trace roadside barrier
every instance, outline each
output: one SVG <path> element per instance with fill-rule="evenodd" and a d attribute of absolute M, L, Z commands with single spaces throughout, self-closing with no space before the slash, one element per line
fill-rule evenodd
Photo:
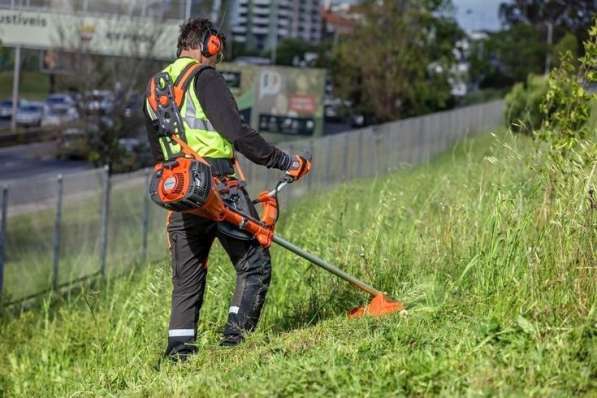
<path fill-rule="evenodd" d="M 145 192 L 149 169 L 122 175 L 109 176 L 106 167 L 80 173 L 41 177 L 12 182 L 0 188 L 0 301 L 6 305 L 21 303 L 52 291 L 67 289 L 82 281 L 125 273 L 133 266 L 164 259 L 168 256 L 165 230 L 166 212 L 152 204 Z M 424 163 L 451 147 L 457 141 L 474 134 L 486 133 L 503 125 L 503 100 L 398 121 L 333 135 L 289 142 L 278 146 L 289 152 L 310 152 L 313 157 L 313 173 L 280 195 L 284 203 L 307 193 L 316 192 L 353 179 L 380 176 L 405 166 Z M 280 175 L 279 171 L 265 169 L 240 158 L 252 195 L 274 185 Z"/>

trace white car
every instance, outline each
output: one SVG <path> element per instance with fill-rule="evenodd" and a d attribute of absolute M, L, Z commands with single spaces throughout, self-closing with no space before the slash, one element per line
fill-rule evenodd
<path fill-rule="evenodd" d="M 44 115 L 46 111 L 45 103 L 39 102 L 27 102 L 19 107 L 15 118 L 17 125 L 24 126 L 40 126 Z"/>
<path fill-rule="evenodd" d="M 67 124 L 75 121 L 79 119 L 79 114 L 76 108 L 72 106 L 71 107 L 65 106 L 56 106 L 48 109 L 44 116 L 42 120 L 42 126 L 58 126 Z"/>
<path fill-rule="evenodd" d="M 92 90 L 94 91 L 87 92 L 84 97 L 84 108 L 87 113 L 97 113 L 104 114 L 108 113 L 112 111 L 114 106 L 114 99 L 113 93 L 107 90 Z"/>
<path fill-rule="evenodd" d="M 49 108 L 53 108 L 58 107 L 62 108 L 73 107 L 75 106 L 75 102 L 73 98 L 68 94 L 52 94 L 46 99 L 46 103 Z"/>
<path fill-rule="evenodd" d="M 8 99 L 10 100 L 5 100 L 0 102 L 0 118 L 5 119 L 10 119 L 12 116 L 12 108 L 13 104 L 12 100 Z M 17 104 L 17 107 L 23 106 L 24 102 L 23 100 L 19 100 Z"/>

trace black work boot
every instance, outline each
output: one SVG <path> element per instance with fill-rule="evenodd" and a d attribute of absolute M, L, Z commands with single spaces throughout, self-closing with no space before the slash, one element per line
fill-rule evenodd
<path fill-rule="evenodd" d="M 223 347 L 231 347 L 236 346 L 243 342 L 244 339 L 242 335 L 224 335 L 222 339 L 220 341 L 219 345 Z"/>
<path fill-rule="evenodd" d="M 187 343 L 174 342 L 170 342 L 163 356 L 173 362 L 184 362 L 189 359 L 192 355 L 196 353 L 197 347 L 194 345 Z"/>

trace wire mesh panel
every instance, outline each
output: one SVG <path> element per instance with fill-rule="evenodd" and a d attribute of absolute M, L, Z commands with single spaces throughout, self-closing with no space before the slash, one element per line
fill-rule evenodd
<path fill-rule="evenodd" d="M 166 210 L 152 203 L 149 208 L 148 241 L 147 257 L 148 261 L 156 261 L 169 257 L 168 251 L 169 245 L 166 229 L 168 213 Z"/>
<path fill-rule="evenodd" d="M 5 301 L 19 300 L 39 292 L 47 290 L 51 287 L 52 253 L 52 239 L 54 226 L 55 208 L 53 200 L 57 195 L 52 195 L 52 190 L 56 191 L 58 186 L 56 177 L 43 177 L 45 178 L 14 182 L 8 185 L 8 192 L 5 253 L 4 288 L 3 295 Z M 32 197 L 40 198 L 38 202 L 25 200 L 25 195 L 28 191 Z"/>
<path fill-rule="evenodd" d="M 59 284 L 65 284 L 98 273 L 100 262 L 101 225 L 102 201 L 102 192 L 104 188 L 104 169 L 98 169 L 75 175 L 68 175 L 64 177 L 64 195 L 60 235 Z"/>
<path fill-rule="evenodd" d="M 107 226 L 108 233 L 107 268 L 108 273 L 124 273 L 135 263 L 139 263 L 142 255 L 144 203 L 146 193 L 145 178 L 145 170 L 129 174 L 125 176 L 113 176 L 111 185 Z"/>

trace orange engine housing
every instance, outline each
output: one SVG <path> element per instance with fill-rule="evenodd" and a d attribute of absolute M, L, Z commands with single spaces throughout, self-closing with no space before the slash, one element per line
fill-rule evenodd
<path fill-rule="evenodd" d="M 156 204 L 171 211 L 175 211 L 192 213 L 217 222 L 226 221 L 252 234 L 262 246 L 267 247 L 271 246 L 277 213 L 277 201 L 265 192 L 261 194 L 257 202 L 262 204 L 264 208 L 262 220 L 255 220 L 250 217 L 234 211 L 227 207 L 215 188 L 218 184 L 217 180 L 213 178 L 208 164 L 192 158 L 180 157 L 170 161 L 156 165 L 149 186 L 149 195 Z"/>
<path fill-rule="evenodd" d="M 149 186 L 149 194 L 152 200 L 160 206 L 172 211 L 192 211 L 217 221 L 223 219 L 224 205 L 217 193 L 212 187 L 214 183 L 209 165 L 196 159 L 180 157 L 170 161 L 156 165 Z"/>

